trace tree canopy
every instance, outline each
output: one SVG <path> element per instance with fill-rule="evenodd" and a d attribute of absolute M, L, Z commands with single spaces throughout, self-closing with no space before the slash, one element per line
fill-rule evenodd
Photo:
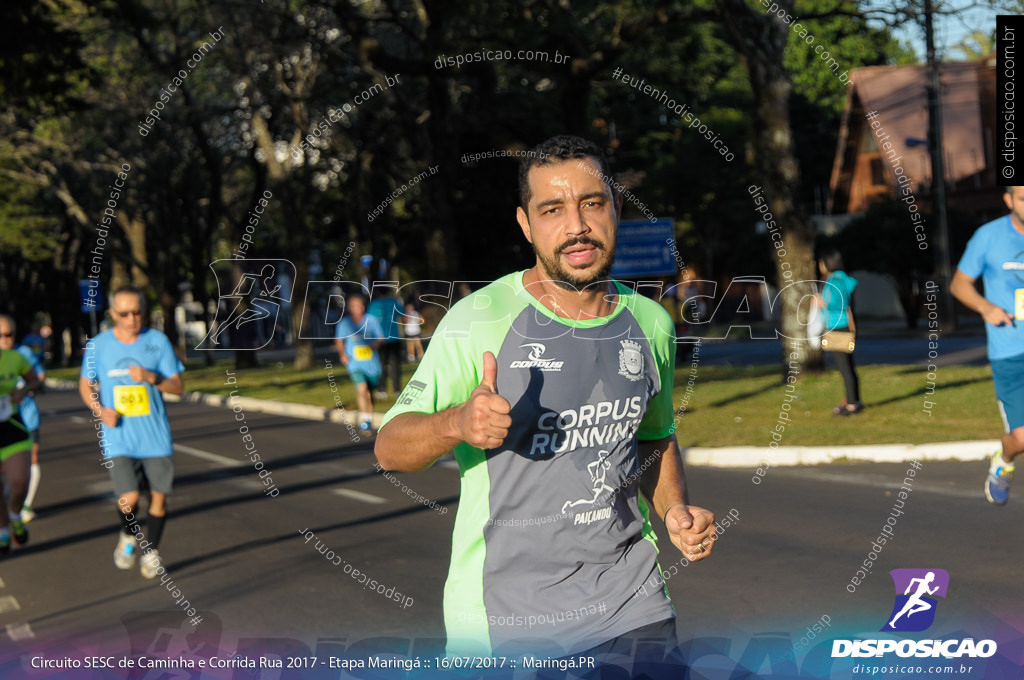
<path fill-rule="evenodd" d="M 824 45 L 844 71 L 863 65 L 906 62 L 910 54 L 855 0 L 809 0 L 787 8 L 816 38 L 810 45 L 758 0 L 678 2 L 445 2 L 430 0 L 313 3 L 290 0 L 162 3 L 151 0 L 18 0 L 0 9 L 8 39 L 0 53 L 4 108 L 0 123 L 0 293 L 20 319 L 45 308 L 57 327 L 84 333 L 77 284 L 98 260 L 104 291 L 130 281 L 145 287 L 154 306 L 171 311 L 187 290 L 205 307 L 219 292 L 209 264 L 246 247 L 245 258 L 287 258 L 297 266 L 296 292 L 300 297 L 309 278 L 331 279 L 339 264 L 347 279 L 360 279 L 359 255 L 387 260 L 404 282 L 415 279 L 489 280 L 533 261 L 515 223 L 516 159 L 509 155 L 464 162 L 472 154 L 520 152 L 554 133 L 572 133 L 591 138 L 609 151 L 617 177 L 652 213 L 675 220 L 680 254 L 703 279 L 765 274 L 771 279 L 778 264 L 767 236 L 755 234 L 756 213 L 746 191 L 752 183 L 767 186 L 774 211 L 794 241 L 793 256 L 805 272 L 814 235 L 806 226 L 832 162 L 846 86 L 814 50 Z M 672 109 L 615 73 L 652 85 L 674 102 Z M 252 209 L 269 193 L 269 204 L 254 226 Z M 306 343 L 296 361 L 307 366 L 312 356 Z"/>

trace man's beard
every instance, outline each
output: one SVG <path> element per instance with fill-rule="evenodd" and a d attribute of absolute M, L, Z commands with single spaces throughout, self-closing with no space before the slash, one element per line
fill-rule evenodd
<path fill-rule="evenodd" d="M 586 236 L 571 239 L 560 245 L 555 251 L 551 259 L 538 251 L 535 244 L 533 245 L 534 251 L 548 276 L 558 285 L 568 290 L 580 291 L 597 282 L 608 279 L 612 266 L 613 260 L 603 242 Z M 598 257 L 606 257 L 600 268 L 591 275 L 577 274 L 563 267 L 559 256 L 567 249 L 580 244 L 591 245 L 600 252 Z"/>
<path fill-rule="evenodd" d="M 1022 226 L 1024 226 L 1024 211 L 1019 210 L 1015 209 L 1011 211 L 1018 223 Z"/>

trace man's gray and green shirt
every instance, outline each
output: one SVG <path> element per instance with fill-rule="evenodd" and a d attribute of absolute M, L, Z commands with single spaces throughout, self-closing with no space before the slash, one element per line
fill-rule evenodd
<path fill-rule="evenodd" d="M 650 524 L 648 504 L 638 491 L 637 440 L 659 440 L 674 433 L 672 394 L 674 354 L 672 319 L 662 307 L 617 281 L 618 303 L 610 316 L 581 320 L 563 319 L 546 308 L 522 285 L 523 271 L 500 279 L 455 304 L 441 321 L 415 374 L 383 422 L 405 412 L 435 413 L 464 403 L 482 380 L 484 351 L 491 351 L 497 359 L 497 392 L 511 404 L 512 426 L 501 448 L 484 451 L 462 442 L 454 451 L 461 477 L 461 497 L 455 521 L 450 569 L 444 591 L 444 614 L 449 654 L 487 654 L 517 651 L 562 655 L 582 651 L 637 628 L 675 616 L 666 588 L 652 592 L 640 587 L 658 571 L 656 538 Z"/>

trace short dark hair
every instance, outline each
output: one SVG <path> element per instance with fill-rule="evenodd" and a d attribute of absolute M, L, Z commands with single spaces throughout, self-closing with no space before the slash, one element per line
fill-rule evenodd
<path fill-rule="evenodd" d="M 531 168 L 560 163 L 570 160 L 591 157 L 596 159 L 604 181 L 608 183 L 612 181 L 609 165 L 603 150 L 594 143 L 581 137 L 572 135 L 556 135 L 537 145 L 520 161 L 518 175 L 520 206 L 528 213 L 528 204 L 532 197 L 528 180 L 528 174 Z"/>
<path fill-rule="evenodd" d="M 818 260 L 821 261 L 829 272 L 833 272 L 842 270 L 844 266 L 843 259 L 839 251 L 833 248 L 830 248 L 822 251 L 819 255 Z"/>
<path fill-rule="evenodd" d="M 116 289 L 110 296 L 110 307 L 113 308 L 113 302 L 117 295 L 124 294 L 132 294 L 138 297 L 140 304 L 140 310 L 145 314 L 146 306 L 146 300 L 143 292 L 139 289 L 131 285 L 125 285 Z"/>

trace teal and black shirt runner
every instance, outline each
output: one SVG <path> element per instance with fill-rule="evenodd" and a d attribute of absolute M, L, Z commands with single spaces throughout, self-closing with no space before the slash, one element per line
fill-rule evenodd
<path fill-rule="evenodd" d="M 454 528 L 451 564 L 444 591 L 444 612 L 449 654 L 495 654 L 519 652 L 558 656 L 580 652 L 637 628 L 675 616 L 666 590 L 641 589 L 646 580 L 660 578 L 656 540 L 649 521 L 649 507 L 639 492 L 637 440 L 659 440 L 674 433 L 672 395 L 674 351 L 672 319 L 662 307 L 618 282 L 618 304 L 608 317 L 580 320 L 560 318 L 541 304 L 522 284 L 523 271 L 503 277 L 452 306 L 433 335 L 426 356 L 383 423 L 404 412 L 435 413 L 464 403 L 482 379 L 485 350 L 497 357 L 497 390 L 511 405 L 512 426 L 501 448 L 484 451 L 463 443 L 454 449 L 461 477 L 461 495 Z"/>

